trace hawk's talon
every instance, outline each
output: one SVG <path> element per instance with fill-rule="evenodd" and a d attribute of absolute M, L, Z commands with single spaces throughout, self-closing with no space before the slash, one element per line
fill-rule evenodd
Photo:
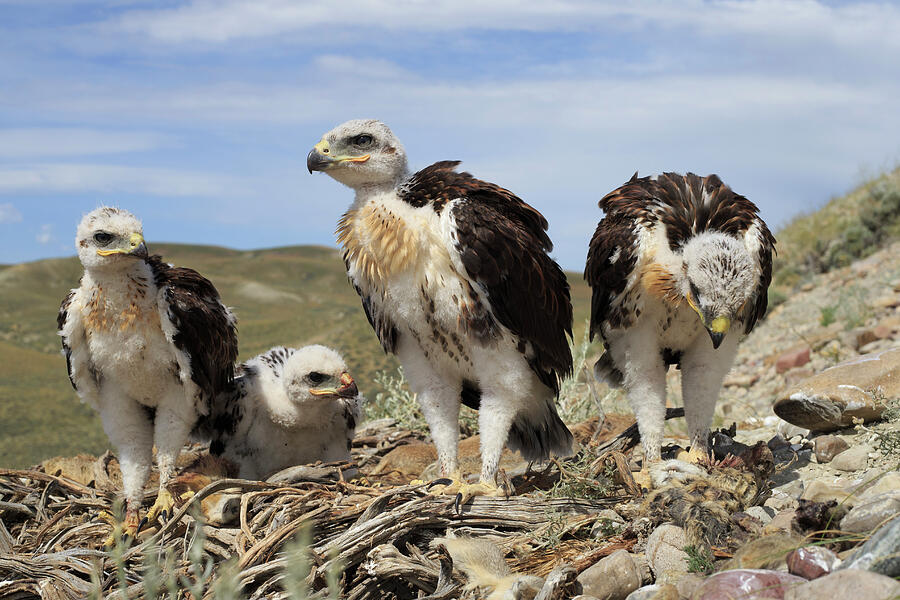
<path fill-rule="evenodd" d="M 127 545 L 132 540 L 136 538 L 142 523 L 139 519 L 139 515 L 137 510 L 128 510 L 125 514 L 125 519 L 121 522 L 113 515 L 107 511 L 103 511 L 98 515 L 100 519 L 104 521 L 112 527 L 112 530 L 103 543 L 103 548 L 110 549 L 116 546 L 118 540 L 122 541 Z"/>
<path fill-rule="evenodd" d="M 429 482 L 426 486 L 426 490 L 430 491 L 434 487 L 440 485 L 447 487 L 451 486 L 454 483 L 452 479 L 448 478 L 439 478 Z"/>
<path fill-rule="evenodd" d="M 508 497 L 507 490 L 499 486 L 495 483 L 482 480 L 474 484 L 470 484 L 464 483 L 460 485 L 455 501 L 455 507 L 457 515 L 461 514 L 461 506 L 467 503 L 476 496 L 497 497 Z"/>
<path fill-rule="evenodd" d="M 148 520 L 157 522 L 164 524 L 167 516 L 174 513 L 172 510 L 175 504 L 175 501 L 171 493 L 165 488 L 160 488 L 157 498 L 154 504 L 148 512 L 147 516 Z"/>

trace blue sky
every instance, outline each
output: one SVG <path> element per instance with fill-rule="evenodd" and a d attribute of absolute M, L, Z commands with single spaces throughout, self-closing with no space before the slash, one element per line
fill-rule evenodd
<path fill-rule="evenodd" d="M 900 9 L 895 2 L 848 3 L 801 0 L 591 2 L 364 0 L 350 2 L 254 1 L 0 0 L 0 264 L 73 254 L 74 229 L 81 215 L 102 203 L 124 206 L 142 218 L 147 242 L 172 241 L 252 248 L 297 244 L 333 244 L 333 226 L 351 199 L 350 191 L 323 175 L 306 173 L 305 154 L 326 130 L 349 118 L 373 117 L 385 120 L 404 143 L 414 169 L 442 159 L 462 159 L 466 170 L 514 191 L 548 216 L 557 259 L 567 268 L 581 270 L 589 237 L 601 215 L 596 200 L 638 171 L 645 174 L 667 170 L 717 173 L 736 190 L 754 200 L 774 228 L 900 161 Z"/>

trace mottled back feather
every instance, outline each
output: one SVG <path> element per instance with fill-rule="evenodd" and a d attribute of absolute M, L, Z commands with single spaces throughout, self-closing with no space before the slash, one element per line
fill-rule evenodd
<path fill-rule="evenodd" d="M 441 161 L 416 173 L 400 190 L 400 198 L 417 208 L 430 204 L 439 213 L 450 201 L 459 200 L 452 208 L 457 230 L 457 250 L 467 274 L 487 297 L 495 319 L 525 342 L 532 345 L 535 354 L 529 365 L 543 383 L 558 393 L 560 379 L 572 372 L 572 358 L 566 335 L 571 336 L 572 310 L 568 283 L 562 270 L 547 253 L 553 249 L 547 232 L 548 222 L 538 211 L 504 188 L 477 179 L 468 173 L 454 171 L 459 161 Z"/>
<path fill-rule="evenodd" d="M 772 258 L 775 240 L 765 223 L 759 216 L 757 206 L 745 197 L 735 193 L 715 175 L 703 177 L 693 174 L 664 173 L 656 178 L 647 177 L 639 178 L 636 173 L 626 184 L 604 196 L 598 203 L 605 213 L 591 240 L 584 277 L 592 288 L 591 336 L 601 332 L 601 327 L 606 321 L 616 328 L 619 315 L 613 300 L 627 288 L 629 277 L 639 260 L 637 243 L 639 228 L 649 229 L 658 224 L 664 225 L 670 250 L 678 253 L 689 239 L 702 232 L 713 231 L 728 234 L 742 241 L 750 228 L 756 225 L 758 241 L 754 258 L 762 271 L 752 299 L 743 315 L 746 333 L 752 330 L 757 320 L 765 314 L 767 307 L 767 289 L 771 281 Z"/>

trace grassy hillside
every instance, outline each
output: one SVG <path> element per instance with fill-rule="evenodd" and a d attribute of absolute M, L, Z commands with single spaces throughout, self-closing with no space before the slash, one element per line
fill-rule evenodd
<path fill-rule="evenodd" d="M 778 258 L 775 264 L 774 284 L 781 288 L 790 288 L 813 275 L 848 265 L 854 260 L 867 256 L 900 237 L 900 167 L 865 183 L 848 194 L 833 199 L 818 211 L 796 217 L 778 232 Z"/>
<path fill-rule="evenodd" d="M 168 262 L 196 269 L 213 281 L 228 306 L 233 307 L 239 319 L 240 358 L 247 359 L 275 345 L 327 344 L 340 350 L 358 379 L 362 392 L 373 398 L 377 390 L 371 382 L 379 370 L 396 368 L 395 359 L 384 355 L 364 316 L 358 297 L 348 283 L 338 251 L 321 247 L 292 247 L 250 251 L 239 251 L 215 247 L 162 244 L 151 244 L 151 251 L 162 254 Z M 96 415 L 78 401 L 67 380 L 55 324 L 60 299 L 77 283 L 81 269 L 76 257 L 0 267 L 0 466 L 28 466 L 52 455 L 103 451 L 108 445 Z M 569 274 L 575 307 L 576 339 L 580 340 L 589 311 L 589 291 L 578 274 Z"/>

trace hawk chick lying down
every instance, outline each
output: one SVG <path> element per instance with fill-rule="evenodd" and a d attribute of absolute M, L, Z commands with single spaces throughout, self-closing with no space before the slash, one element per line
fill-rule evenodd
<path fill-rule="evenodd" d="M 660 460 L 664 423 L 667 367 L 673 363 L 681 367 L 683 398 L 693 457 L 706 456 L 709 427 L 723 379 L 734 361 L 740 336 L 750 331 L 766 311 L 775 240 L 751 201 L 735 193 L 716 176 L 667 174 L 633 179 L 607 195 L 598 203 L 605 213 L 591 241 L 584 276 L 592 288 L 591 335 L 601 335 L 607 350 L 595 366 L 595 375 L 615 386 L 624 385 L 638 424 L 647 467 L 649 463 Z"/>
<path fill-rule="evenodd" d="M 218 455 L 239 466 L 238 476 L 247 479 L 263 479 L 287 467 L 319 461 L 329 462 L 349 459 L 351 444 L 365 399 L 360 395 L 343 359 L 335 350 L 319 345 L 311 345 L 300 349 L 277 347 L 249 360 L 240 366 L 232 385 L 219 395 L 198 435 L 211 439 L 210 453 Z"/>
<path fill-rule="evenodd" d="M 502 493 L 495 481 L 504 444 L 533 460 L 570 452 L 572 437 L 554 407 L 560 379 L 572 371 L 572 359 L 566 336 L 571 334 L 572 312 L 568 284 L 560 267 L 547 255 L 553 246 L 546 232 L 547 222 L 540 213 L 507 190 L 455 170 L 459 162 L 441 161 L 411 175 L 402 145 L 385 124 L 375 120 L 353 120 L 325 134 L 306 158 L 309 171 L 322 171 L 355 190 L 355 200 L 339 223 L 338 232 L 350 281 L 360 295 L 368 318 L 386 351 L 396 354 L 421 406 L 436 446 L 441 475 L 456 480 L 443 491 L 465 488 L 464 496 Z M 479 409 L 482 466 L 480 484 L 463 487 L 457 457 L 460 403 Z"/>
<path fill-rule="evenodd" d="M 159 256 L 149 256 L 143 239 L 141 222 L 129 212 L 117 208 L 101 207 L 84 216 L 77 230 L 76 246 L 84 271 L 79 287 L 71 291 L 62 302 L 57 321 L 71 382 L 80 397 L 99 411 L 105 431 L 118 454 L 122 472 L 126 505 L 125 534 L 135 534 L 139 524 L 139 508 L 151 466 L 153 445 L 157 448 L 156 460 L 159 471 L 159 494 L 147 517 L 152 520 L 171 512 L 174 501 L 167 487 L 174 475 L 176 458 L 200 416 L 208 413 L 210 401 L 230 383 L 238 352 L 234 317 L 222 303 L 214 286 L 194 270 L 166 265 Z"/>

